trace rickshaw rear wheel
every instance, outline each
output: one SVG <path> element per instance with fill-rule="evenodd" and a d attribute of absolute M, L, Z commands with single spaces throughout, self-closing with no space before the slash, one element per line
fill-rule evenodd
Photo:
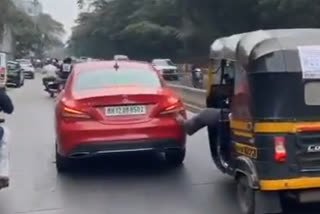
<path fill-rule="evenodd" d="M 237 180 L 237 198 L 241 212 L 243 214 L 254 214 L 255 212 L 255 190 L 250 187 L 249 182 L 247 176 L 241 175 Z"/>

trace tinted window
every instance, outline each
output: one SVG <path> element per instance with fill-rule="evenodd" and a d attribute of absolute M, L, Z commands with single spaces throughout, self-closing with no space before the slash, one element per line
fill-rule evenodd
<path fill-rule="evenodd" d="M 117 70 L 101 70 L 81 72 L 77 75 L 75 83 L 75 90 L 95 89 L 100 88 L 116 86 L 128 86 L 133 85 L 131 86 L 154 87 L 161 87 L 161 83 L 159 77 L 155 72 L 147 70 L 137 70 L 131 69 L 121 70 L 115 71 Z"/>
<path fill-rule="evenodd" d="M 18 65 L 13 63 L 8 63 L 8 69 L 10 70 L 14 70 L 18 69 Z"/>

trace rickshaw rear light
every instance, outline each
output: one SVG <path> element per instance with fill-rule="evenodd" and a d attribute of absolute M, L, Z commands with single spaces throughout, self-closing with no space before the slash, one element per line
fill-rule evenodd
<path fill-rule="evenodd" d="M 274 143 L 275 155 L 274 157 L 276 162 L 277 162 L 281 163 L 286 162 L 287 158 L 287 153 L 285 145 L 285 137 L 281 137 L 277 136 L 278 137 L 274 137 Z"/>

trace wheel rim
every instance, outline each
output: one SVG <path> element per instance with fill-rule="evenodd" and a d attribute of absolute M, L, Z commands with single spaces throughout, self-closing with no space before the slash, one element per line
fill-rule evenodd
<path fill-rule="evenodd" d="M 237 187 L 238 197 L 238 201 L 241 209 L 243 213 L 247 214 L 250 213 L 250 212 L 254 198 L 253 197 L 253 190 L 242 180 L 241 179 L 238 183 L 238 189 Z"/>

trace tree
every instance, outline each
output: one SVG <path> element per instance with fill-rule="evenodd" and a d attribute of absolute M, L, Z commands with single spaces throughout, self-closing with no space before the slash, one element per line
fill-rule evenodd
<path fill-rule="evenodd" d="M 39 56 L 42 56 L 45 50 L 54 46 L 60 46 L 64 44 L 61 41 L 61 37 L 64 32 L 63 25 L 54 20 L 50 15 L 46 14 L 41 14 L 37 17 L 31 17 L 26 14 L 15 7 L 11 0 L 0 0 L 0 35 L 2 35 L 1 30 L 5 24 L 10 27 L 13 33 L 16 43 L 16 54 L 20 57 L 26 55 L 31 51 L 35 53 Z"/>
<path fill-rule="evenodd" d="M 318 27 L 320 24 L 319 20 L 320 12 L 320 1 L 316 0 L 232 0 L 201 0 L 197 1 L 191 0 L 78 0 L 80 6 L 90 6 L 91 10 L 80 15 L 76 27 L 70 40 L 72 50 L 77 54 L 84 54 L 87 49 L 89 54 L 109 57 L 113 54 L 120 52 L 128 53 L 136 58 L 147 59 L 156 56 L 173 56 L 178 59 L 184 59 L 207 56 L 209 47 L 215 38 L 232 34 L 268 28 Z"/>

